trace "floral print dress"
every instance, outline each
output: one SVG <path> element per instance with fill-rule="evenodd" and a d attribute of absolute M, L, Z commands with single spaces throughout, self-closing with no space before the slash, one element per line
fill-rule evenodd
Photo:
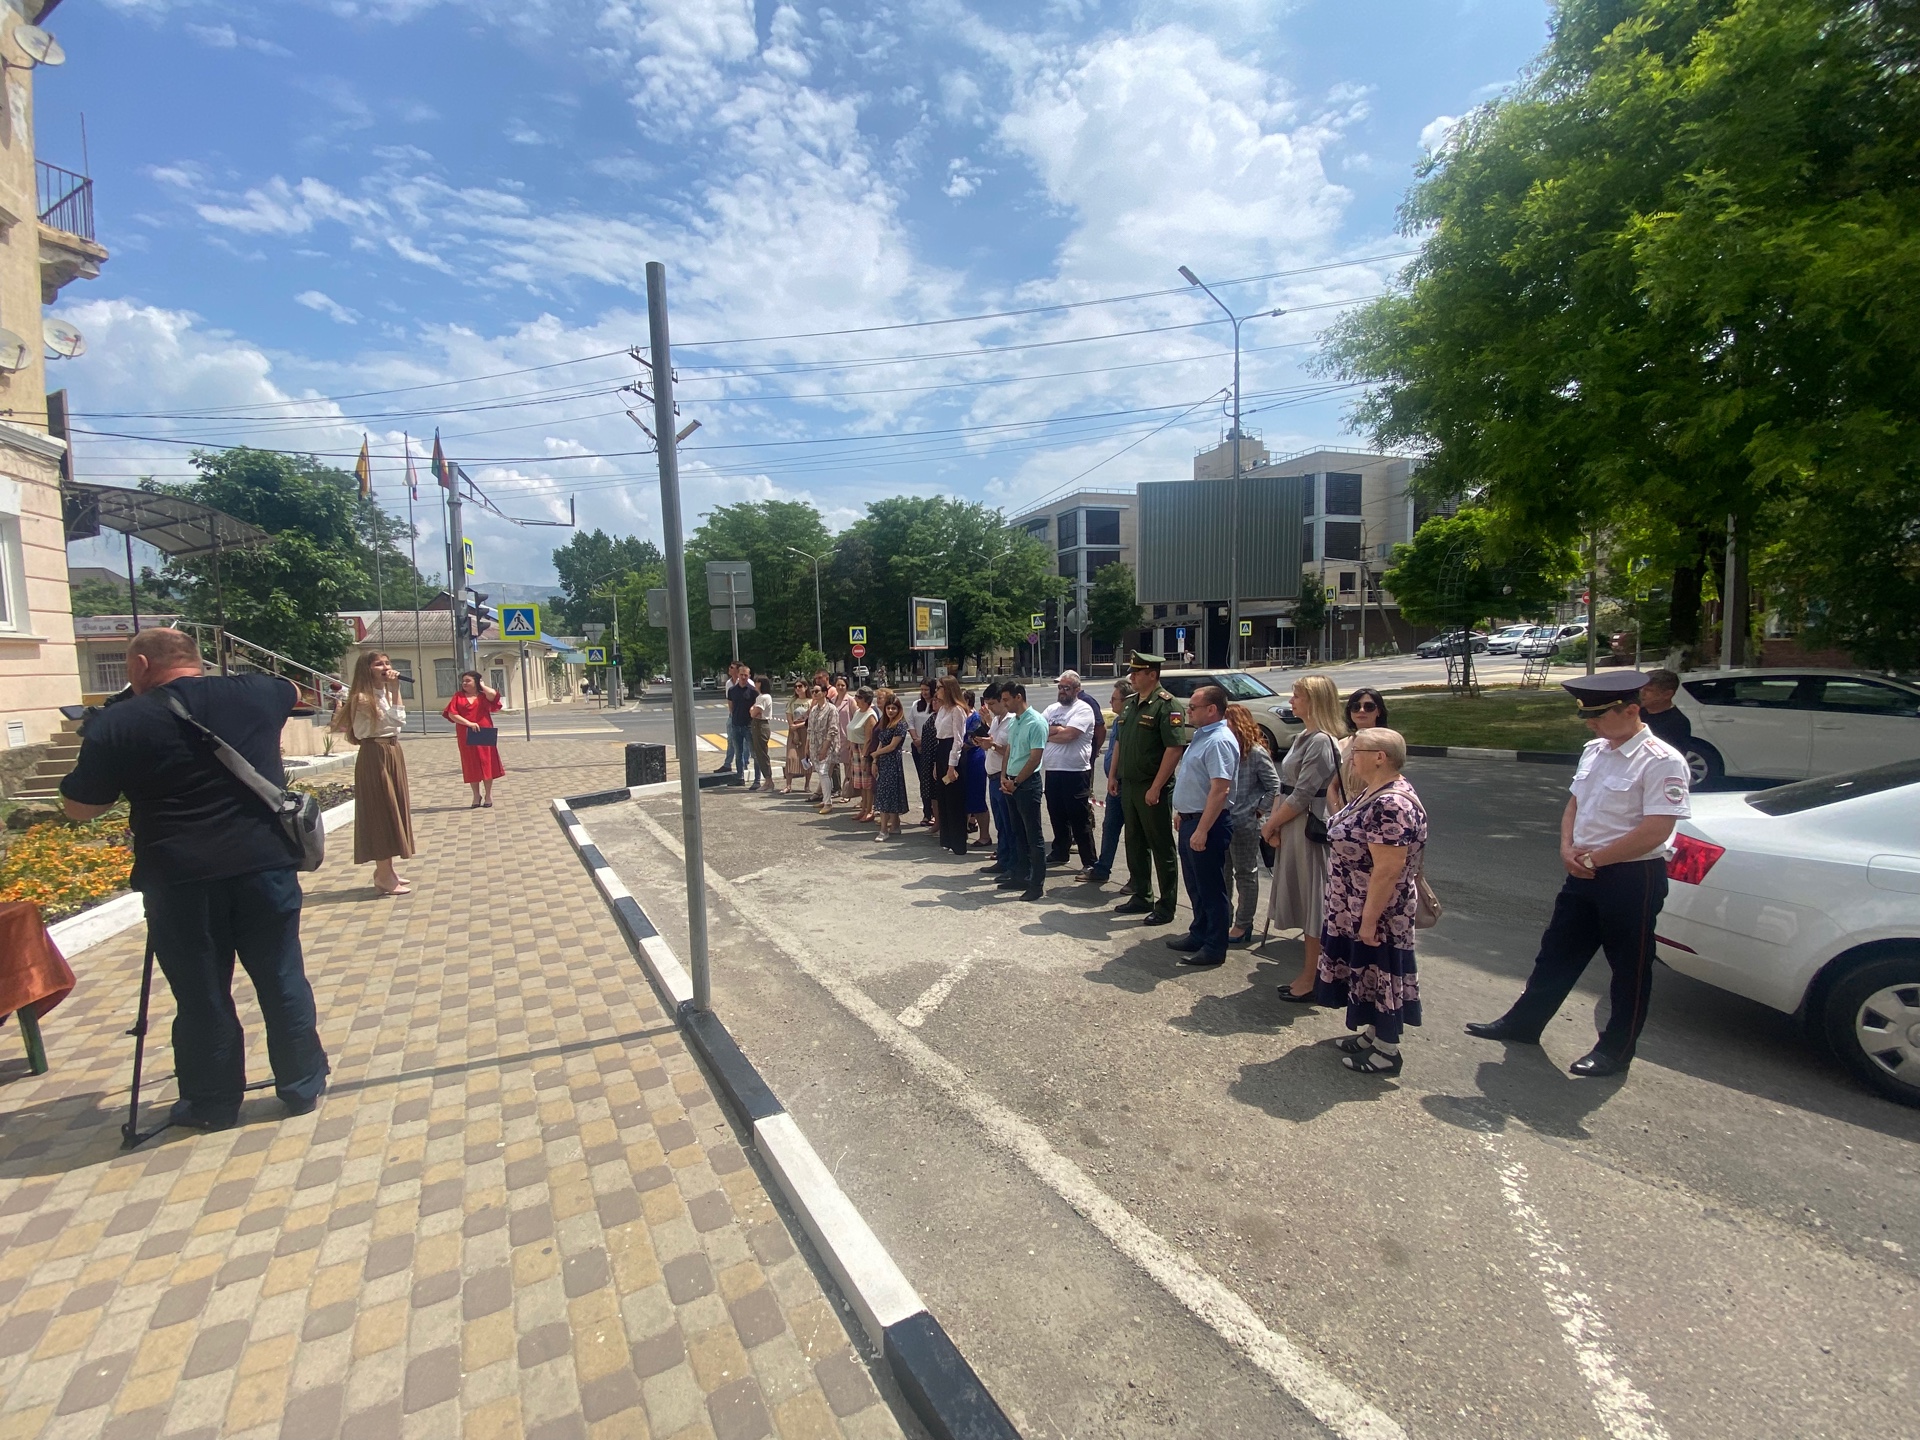
<path fill-rule="evenodd" d="M 1415 955 L 1416 879 L 1427 835 L 1427 817 L 1414 789 L 1403 777 L 1350 804 L 1328 820 L 1329 860 L 1316 997 L 1322 1005 L 1345 1006 L 1348 1027 L 1357 1030 L 1371 1024 L 1382 1043 L 1398 1044 L 1403 1026 L 1422 1023 Z M 1366 945 L 1358 938 L 1374 862 L 1369 845 L 1404 846 L 1409 852 L 1396 889 L 1381 916 L 1379 945 Z"/>

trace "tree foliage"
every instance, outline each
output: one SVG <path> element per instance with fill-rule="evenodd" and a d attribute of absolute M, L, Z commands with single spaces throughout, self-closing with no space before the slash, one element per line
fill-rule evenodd
<path fill-rule="evenodd" d="M 1920 37 L 1913 5 L 1867 0 L 1564 0 L 1546 52 L 1517 89 L 1473 114 L 1423 170 L 1402 211 L 1405 228 L 1426 238 L 1401 287 L 1336 329 L 1329 363 L 1345 377 L 1375 382 L 1358 415 L 1382 445 L 1419 447 L 1431 457 L 1421 483 L 1433 493 L 1479 494 L 1522 532 L 1557 540 L 1634 519 L 1658 542 L 1652 561 L 1671 571 L 1674 638 L 1697 637 L 1697 605 L 1728 515 L 1734 515 L 1762 580 L 1829 638 L 1882 665 L 1920 662 L 1920 350 L 1920 187 L 1913 184 L 1920 107 Z"/>
<path fill-rule="evenodd" d="M 1141 627 L 1141 612 L 1136 596 L 1135 576 L 1133 567 L 1120 561 L 1100 568 L 1094 575 L 1088 601 L 1090 633 L 1097 644 L 1117 646 L 1129 632 Z"/>
<path fill-rule="evenodd" d="M 1545 615 L 1564 594 L 1577 565 L 1572 547 L 1564 542 L 1541 544 L 1517 543 L 1503 531 L 1492 510 L 1468 505 L 1451 516 L 1437 516 L 1424 522 L 1411 544 L 1396 546 L 1392 566 L 1381 578 L 1409 622 L 1448 630 L 1472 627 L 1494 616 L 1528 618 Z"/>
<path fill-rule="evenodd" d="M 629 576 L 661 565 L 663 557 L 653 541 L 632 536 L 611 537 L 598 528 L 575 534 L 566 545 L 552 551 L 552 561 L 560 582 L 560 592 L 548 602 L 554 616 L 548 627 L 550 633 L 578 636 L 587 622 L 610 620 L 608 599 L 595 597 L 593 593 L 606 587 L 624 588 Z"/>
<path fill-rule="evenodd" d="M 221 552 L 217 562 L 212 555 L 167 561 L 160 580 L 185 617 L 210 623 L 223 611 L 227 631 L 317 669 L 332 670 L 351 638 L 337 612 L 354 609 L 409 608 L 432 597 L 424 579 L 415 573 L 403 548 L 407 529 L 359 494 L 354 476 L 311 457 L 239 448 L 192 457 L 200 478 L 179 485 L 144 482 L 147 488 L 199 501 L 269 532 L 270 539 L 261 546 Z"/>
<path fill-rule="evenodd" d="M 709 601 L 705 567 L 708 561 L 748 561 L 751 565 L 756 628 L 740 633 L 740 656 L 758 672 L 778 672 L 815 634 L 814 571 L 806 557 L 826 551 L 832 540 L 818 511 L 807 502 L 775 500 L 721 506 L 708 513 L 686 543 L 686 566 L 693 654 L 703 674 L 721 669 L 731 657 L 731 636 L 726 626 L 712 626 Z M 834 629 L 826 629 L 831 651 Z M 844 643 L 845 629 L 837 631 Z"/>

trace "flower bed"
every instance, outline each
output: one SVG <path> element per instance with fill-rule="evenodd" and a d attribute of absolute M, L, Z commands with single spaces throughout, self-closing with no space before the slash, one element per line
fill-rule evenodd
<path fill-rule="evenodd" d="M 11 837 L 0 859 L 0 901 L 29 901 L 39 905 L 44 921 L 51 922 L 84 910 L 126 889 L 133 861 L 125 813 L 117 813 L 81 825 L 61 820 L 41 823 Z"/>

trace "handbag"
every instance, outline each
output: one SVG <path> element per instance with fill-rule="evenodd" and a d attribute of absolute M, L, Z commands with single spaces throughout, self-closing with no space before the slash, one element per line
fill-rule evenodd
<path fill-rule="evenodd" d="M 192 716 L 173 692 L 165 689 L 167 703 L 174 713 L 207 738 L 217 759 L 273 813 L 276 823 L 295 857 L 295 870 L 309 872 L 320 869 L 325 856 L 325 831 L 317 798 L 311 794 L 275 786 L 220 736 Z"/>
<path fill-rule="evenodd" d="M 498 748 L 498 730 L 491 726 L 470 727 L 466 734 L 466 743 L 471 747 Z"/>
<path fill-rule="evenodd" d="M 1414 872 L 1416 903 L 1413 923 L 1416 928 L 1423 929 L 1435 926 L 1444 913 L 1444 908 L 1424 876 L 1423 865 Z"/>

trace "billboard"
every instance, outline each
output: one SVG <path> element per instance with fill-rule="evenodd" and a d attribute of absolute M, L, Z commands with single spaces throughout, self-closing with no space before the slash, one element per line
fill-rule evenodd
<path fill-rule="evenodd" d="M 948 628 L 947 603 L 944 599 L 913 597 L 910 602 L 910 618 L 911 650 L 944 651 L 948 648 Z"/>
<path fill-rule="evenodd" d="M 1251 475 L 1240 478 L 1238 535 L 1232 525 L 1232 479 L 1144 483 L 1138 485 L 1139 535 L 1136 569 L 1136 597 L 1142 605 L 1228 599 L 1229 557 L 1237 551 L 1241 600 L 1297 599 L 1302 573 L 1302 528 L 1310 481 L 1304 476 Z"/>

